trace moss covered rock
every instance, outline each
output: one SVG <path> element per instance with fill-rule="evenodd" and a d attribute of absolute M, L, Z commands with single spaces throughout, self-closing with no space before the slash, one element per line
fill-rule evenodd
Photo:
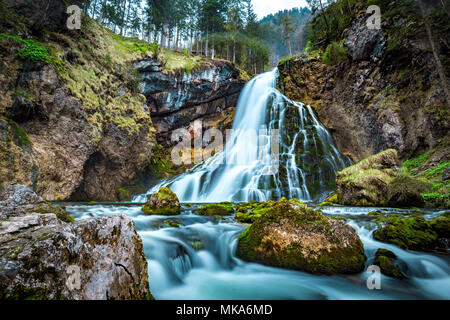
<path fill-rule="evenodd" d="M 158 192 L 151 195 L 143 208 L 144 213 L 148 215 L 176 215 L 180 214 L 181 210 L 181 206 L 177 196 L 167 187 L 163 187 Z"/>
<path fill-rule="evenodd" d="M 388 205 L 396 207 L 410 207 L 414 206 L 418 207 L 422 207 L 426 204 L 422 193 L 428 190 L 432 187 L 429 183 L 411 177 L 401 172 L 398 176 L 393 179 L 389 185 L 388 198 Z"/>
<path fill-rule="evenodd" d="M 382 207 L 386 206 L 397 207 L 402 207 L 423 206 L 425 203 L 422 193 L 430 189 L 432 185 L 421 180 L 411 177 L 408 173 L 403 170 L 399 170 L 401 166 L 398 159 L 397 150 L 390 149 L 367 158 L 358 163 L 339 172 L 336 180 L 337 184 L 337 194 L 338 202 L 345 205 L 362 206 L 371 206 Z"/>
<path fill-rule="evenodd" d="M 398 265 L 397 261 L 397 256 L 392 252 L 388 250 L 384 249 L 378 249 L 375 256 L 374 265 L 379 266 L 382 273 L 387 276 L 396 278 L 401 279 L 405 279 L 406 277 L 402 272 Z"/>
<path fill-rule="evenodd" d="M 261 202 L 251 201 L 253 202 L 243 203 L 238 207 L 235 217 L 235 220 L 241 223 L 252 223 L 254 222 L 268 212 L 278 202 L 272 201 Z M 306 204 L 302 202 L 297 199 L 292 199 L 288 202 L 295 207 L 306 207 Z M 284 197 L 282 201 L 287 201 Z"/>
<path fill-rule="evenodd" d="M 394 216 L 396 217 L 381 218 L 386 224 L 381 228 L 375 231 L 373 235 L 376 240 L 394 244 L 404 249 L 424 251 L 446 249 L 446 243 L 448 242 L 450 230 L 450 217 L 445 214 L 430 221 L 428 221 L 422 217 L 415 217 L 405 218 Z"/>
<path fill-rule="evenodd" d="M 388 185 L 395 177 L 397 173 L 397 169 L 400 165 L 397 152 L 396 150 L 390 149 L 383 152 L 365 159 L 354 165 L 345 169 L 338 173 L 336 181 L 337 183 L 337 195 L 339 203 L 347 205 L 370 206 L 383 206 L 387 204 L 387 200 L 386 196 L 388 191 Z"/>
<path fill-rule="evenodd" d="M 207 216 L 225 216 L 232 215 L 234 212 L 233 205 L 230 203 L 223 203 L 221 204 L 207 204 L 202 206 L 197 213 L 198 215 Z"/>
<path fill-rule="evenodd" d="M 365 261 L 363 245 L 355 230 L 344 222 L 328 218 L 318 211 L 299 205 L 284 199 L 279 202 L 275 202 L 249 227 L 240 236 L 237 249 L 237 256 L 243 260 L 260 263 L 271 266 L 300 270 L 317 274 L 356 273 L 363 271 Z"/>

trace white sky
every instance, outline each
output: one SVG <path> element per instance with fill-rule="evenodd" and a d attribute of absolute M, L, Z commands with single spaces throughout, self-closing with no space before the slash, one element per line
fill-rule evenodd
<path fill-rule="evenodd" d="M 291 9 L 295 7 L 303 7 L 307 6 L 305 0 L 252 0 L 253 5 L 255 12 L 258 16 L 259 20 L 260 19 L 269 14 L 278 12 L 278 11 L 286 9 Z"/>

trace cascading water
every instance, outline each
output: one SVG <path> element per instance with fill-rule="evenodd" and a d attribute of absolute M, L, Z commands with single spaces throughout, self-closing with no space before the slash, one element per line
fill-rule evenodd
<path fill-rule="evenodd" d="M 290 100 L 276 89 L 278 70 L 276 69 L 256 77 L 247 84 L 240 95 L 232 133 L 223 150 L 189 172 L 173 179 L 163 181 L 149 190 L 148 194 L 158 191 L 160 187 L 169 186 L 177 195 L 182 202 L 207 202 L 265 200 L 279 199 L 283 196 L 305 200 L 314 199 L 333 185 L 337 171 L 344 168 L 346 164 L 333 143 L 331 136 L 324 126 L 317 119 L 311 107 Z M 141 195 L 134 198 L 134 202 L 146 202 L 147 195 Z M 275 151 L 273 145 L 279 146 Z"/>
<path fill-rule="evenodd" d="M 366 268 L 372 264 L 377 248 L 389 249 L 404 263 L 403 270 L 408 279 L 400 280 L 381 275 L 382 290 L 370 290 L 367 283 L 371 274 L 366 272 L 355 275 L 319 276 L 297 271 L 274 268 L 258 264 L 244 262 L 234 255 L 239 236 L 247 226 L 236 223 L 232 216 L 219 219 L 194 214 L 199 208 L 198 204 L 185 206 L 180 216 L 144 216 L 140 206 L 68 206 L 67 210 L 77 219 L 125 214 L 132 218 L 143 241 L 144 250 L 148 260 L 151 292 L 158 299 L 317 299 L 449 299 L 450 271 L 450 257 L 446 255 L 405 251 L 396 246 L 375 241 L 371 235 L 378 225 L 366 218 L 370 211 L 379 210 L 387 213 L 410 214 L 408 210 L 376 208 L 320 207 L 327 216 L 344 216 L 358 233 L 365 247 Z M 243 201 L 252 199 L 263 200 L 285 196 L 310 200 L 327 188 L 327 181 L 333 181 L 337 170 L 345 165 L 328 132 L 319 122 L 310 107 L 289 100 L 275 89 L 277 70 L 257 77 L 247 85 L 241 95 L 234 125 L 235 131 L 229 140 L 225 149 L 188 173 L 155 186 L 150 193 L 167 184 L 185 202 Z M 279 141 L 279 160 L 276 164 L 279 170 L 272 172 L 273 166 L 269 141 L 275 138 Z M 248 134 L 248 129 L 257 130 L 262 128 L 267 130 L 262 137 L 263 143 L 257 147 Z M 424 218 L 431 220 L 444 212 L 428 211 Z M 136 198 L 137 203 L 146 201 L 146 194 Z M 235 161 L 223 163 L 225 157 Z M 172 227 L 175 221 L 180 227 Z M 169 218 L 173 223 L 164 223 Z M 278 135 L 274 135 L 275 130 L 279 130 Z"/>

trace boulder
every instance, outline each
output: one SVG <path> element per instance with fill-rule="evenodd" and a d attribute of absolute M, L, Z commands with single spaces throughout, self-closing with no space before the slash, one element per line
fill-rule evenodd
<path fill-rule="evenodd" d="M 269 208 L 240 236 L 236 253 L 238 257 L 246 261 L 260 263 L 271 266 L 305 271 L 316 274 L 334 274 L 341 273 L 346 274 L 357 273 L 363 271 L 365 261 L 363 245 L 356 231 L 343 221 L 328 218 L 319 211 L 283 199 L 275 203 Z"/>
<path fill-rule="evenodd" d="M 233 204 L 224 203 L 222 204 L 207 204 L 202 206 L 197 213 L 198 215 L 207 216 L 224 216 L 231 215 L 234 213 Z"/>
<path fill-rule="evenodd" d="M 379 266 L 382 273 L 387 276 L 400 279 L 406 279 L 406 277 L 399 267 L 399 262 L 396 255 L 392 252 L 388 250 L 384 249 L 378 249 L 375 256 L 374 265 Z"/>
<path fill-rule="evenodd" d="M 94 300 L 119 299 L 141 299 L 152 298 L 149 290 L 147 262 L 143 249 L 142 241 L 137 233 L 132 220 L 126 215 L 86 220 L 69 223 L 59 218 L 52 208 L 30 190 L 20 186 L 13 186 L 0 194 L 0 268 L 0 299 L 45 299 Z M 16 210 L 9 210 L 13 206 Z"/>
<path fill-rule="evenodd" d="M 373 236 L 376 240 L 394 244 L 404 249 L 423 251 L 433 251 L 438 250 L 448 252 L 448 244 L 450 236 L 450 216 L 446 213 L 430 221 L 420 216 L 407 218 L 392 216 L 385 218 L 379 218 L 378 222 L 384 225 L 375 231 Z"/>
<path fill-rule="evenodd" d="M 377 154 L 369 157 L 350 167 L 349 167 L 338 173 L 336 180 L 337 188 L 337 198 L 339 203 L 344 205 L 361 206 L 372 206 L 383 207 L 385 206 L 398 207 L 424 206 L 424 200 L 422 193 L 428 190 L 431 186 L 427 183 L 411 177 L 399 169 L 401 165 L 398 159 L 397 151 L 393 149 L 389 149 Z"/>
<path fill-rule="evenodd" d="M 152 215 L 169 215 L 168 216 L 180 214 L 181 210 L 181 206 L 179 201 L 177 195 L 171 191 L 168 187 L 165 187 L 160 189 L 157 193 L 152 194 L 148 199 L 148 200 L 142 209 L 146 215 Z"/>
<path fill-rule="evenodd" d="M 367 158 L 352 166 L 345 169 L 338 173 L 336 180 L 337 186 L 337 195 L 339 203 L 346 205 L 373 206 L 383 206 L 387 204 L 387 199 L 388 185 L 396 176 L 400 164 L 396 150 L 390 149 Z"/>

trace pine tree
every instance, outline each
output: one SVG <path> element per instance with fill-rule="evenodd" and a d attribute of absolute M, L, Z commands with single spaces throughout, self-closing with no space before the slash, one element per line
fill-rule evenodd
<path fill-rule="evenodd" d="M 289 51 L 291 57 L 292 55 L 292 46 L 291 42 L 292 36 L 295 30 L 294 31 L 293 25 L 293 21 L 289 15 L 290 14 L 286 14 L 282 21 L 283 27 L 283 36 L 282 38 L 285 43 L 289 46 Z"/>

